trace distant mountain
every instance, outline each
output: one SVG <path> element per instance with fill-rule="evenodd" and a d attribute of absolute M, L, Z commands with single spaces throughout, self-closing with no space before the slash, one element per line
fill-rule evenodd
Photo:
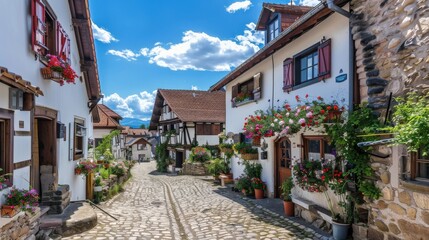
<path fill-rule="evenodd" d="M 144 121 L 139 119 L 131 118 L 123 118 L 120 122 L 121 125 L 124 126 L 128 126 L 132 128 L 140 128 L 140 127 L 143 123 L 147 129 L 150 123 L 150 120 Z"/>

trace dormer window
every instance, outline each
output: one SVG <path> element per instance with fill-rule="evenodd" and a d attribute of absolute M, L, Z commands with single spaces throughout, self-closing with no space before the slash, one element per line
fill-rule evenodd
<path fill-rule="evenodd" d="M 280 34 L 280 30 L 279 17 L 275 17 L 269 24 L 267 30 L 267 43 L 276 38 Z"/>

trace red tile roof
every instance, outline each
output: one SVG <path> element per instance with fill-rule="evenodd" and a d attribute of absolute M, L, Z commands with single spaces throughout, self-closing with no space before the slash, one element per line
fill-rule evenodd
<path fill-rule="evenodd" d="M 167 103 L 176 114 L 181 121 L 186 122 L 225 122 L 225 92 L 219 91 L 213 92 L 189 90 L 170 90 L 160 89 L 159 91 Z"/>
<path fill-rule="evenodd" d="M 180 121 L 185 122 L 202 122 L 221 123 L 225 122 L 225 92 L 221 91 L 207 92 L 209 91 L 183 90 L 175 90 L 159 89 L 156 98 L 150 126 L 150 129 L 155 129 L 155 127 L 159 122 L 163 102 L 165 101 L 171 109 L 177 116 Z"/>
<path fill-rule="evenodd" d="M 118 120 L 122 119 L 122 117 L 112 110 L 106 106 L 102 104 L 97 104 L 96 106 L 99 113 L 100 121 L 97 123 L 93 123 L 94 128 L 111 128 L 122 129 L 121 125 L 119 124 Z"/>
<path fill-rule="evenodd" d="M 302 6 L 283 4 L 263 3 L 263 7 L 260 14 L 258 21 L 256 25 L 256 30 L 266 30 L 267 23 L 270 19 L 271 14 L 276 13 L 282 13 L 282 30 L 290 26 L 296 19 L 305 14 L 312 9 L 312 7 L 306 6 Z"/>

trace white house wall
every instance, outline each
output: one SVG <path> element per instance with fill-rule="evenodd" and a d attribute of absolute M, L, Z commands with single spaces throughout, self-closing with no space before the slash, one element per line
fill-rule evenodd
<path fill-rule="evenodd" d="M 14 1 L 0 0 L 3 12 L 0 15 L 0 26 L 3 32 L 7 33 L 8 37 L 4 37 L 0 38 L 0 66 L 4 66 L 10 71 L 19 74 L 26 80 L 39 87 L 43 91 L 44 96 L 36 97 L 36 105 L 50 108 L 58 111 L 57 120 L 63 123 L 67 126 L 67 141 L 57 140 L 58 179 L 60 184 L 69 184 L 72 191 L 72 200 L 80 200 L 85 198 L 85 183 L 81 176 L 74 176 L 74 168 L 77 162 L 69 160 L 69 140 L 73 144 L 74 118 L 77 117 L 83 119 L 87 130 L 86 138 L 93 138 L 92 131 L 88 131 L 92 126 L 92 119 L 87 105 L 88 99 L 85 83 L 76 78 L 76 84 L 66 84 L 62 86 L 52 81 L 43 79 L 41 75 L 40 70 L 44 65 L 36 59 L 34 53 L 31 49 L 31 28 L 30 1 Z M 79 76 L 81 75 L 79 63 L 79 54 L 69 8 L 68 1 L 60 1 L 48 0 L 49 3 L 62 26 L 70 38 L 71 44 L 71 66 L 76 71 Z M 24 120 L 24 126 L 29 126 L 31 123 L 29 118 L 24 116 L 21 118 L 19 113 L 14 116 Z M 20 145 L 21 147 L 20 151 L 31 151 L 31 144 L 27 145 Z M 84 156 L 87 156 L 87 141 L 84 141 Z M 69 135 L 69 122 L 72 126 L 71 132 L 72 136 Z M 2 96 L 0 106 L 4 107 L 4 99 Z M 5 94 L 5 89 L 1 88 L 0 92 Z M 21 159 L 14 159 L 14 161 L 21 161 Z"/>
<path fill-rule="evenodd" d="M 244 73 L 226 86 L 226 133 L 230 132 L 237 133 L 242 132 L 245 117 L 251 115 L 257 110 L 268 110 L 273 102 L 275 107 L 281 107 L 286 100 L 293 105 L 296 105 L 295 95 L 303 97 L 307 94 L 315 98 L 319 96 L 323 97 L 326 101 L 346 99 L 346 103 L 348 103 L 350 78 L 349 59 L 349 28 L 348 19 L 336 13 L 335 13 L 325 20 L 275 53 L 272 58 L 270 57 L 259 63 Z M 331 63 L 332 67 L 331 72 L 331 77 L 323 81 L 304 87 L 294 90 L 289 93 L 283 92 L 283 60 L 290 58 L 320 41 L 324 37 L 332 41 Z M 232 109 L 231 102 L 232 86 L 246 81 L 253 78 L 256 73 L 262 73 L 263 78 L 262 83 L 262 98 L 256 102 L 252 102 Z M 266 182 L 270 196 L 273 196 L 274 190 L 274 140 L 272 139 L 268 142 L 268 159 L 257 161 L 263 165 L 262 180 Z M 233 158 L 232 167 L 234 178 L 240 176 L 243 172 L 243 166 L 238 164 L 238 158 Z M 341 69 L 344 73 L 348 75 L 348 79 L 341 83 L 336 83 L 335 79 L 340 73 Z M 301 156 L 300 148 L 295 145 L 292 148 L 292 155 L 298 158 Z M 274 72 L 272 65 L 274 60 Z M 348 5 L 344 8 L 348 10 Z"/>
<path fill-rule="evenodd" d="M 144 159 L 150 158 L 151 156 L 151 146 L 148 144 L 147 143 L 143 150 L 137 150 L 137 145 L 139 144 L 134 144 L 132 147 L 132 160 L 139 160 L 139 154 L 143 154 L 145 155 Z"/>

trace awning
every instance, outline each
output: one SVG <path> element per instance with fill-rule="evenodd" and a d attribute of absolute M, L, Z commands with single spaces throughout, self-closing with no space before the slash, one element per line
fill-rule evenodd
<path fill-rule="evenodd" d="M 33 94 L 37 96 L 41 95 L 42 96 L 44 95 L 40 88 L 35 86 L 32 86 L 30 82 L 28 81 L 23 80 L 22 77 L 11 72 L 9 72 L 7 68 L 0 66 L 0 82 L 4 83 L 5 84 L 19 89 L 25 92 Z"/>

